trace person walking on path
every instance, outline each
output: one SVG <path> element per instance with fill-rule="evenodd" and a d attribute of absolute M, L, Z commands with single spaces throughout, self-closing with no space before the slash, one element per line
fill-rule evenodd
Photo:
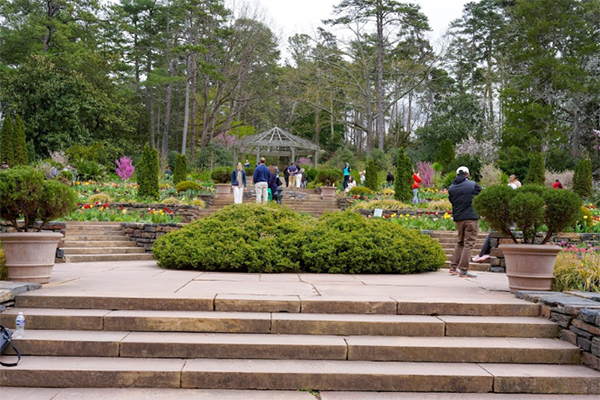
<path fill-rule="evenodd" d="M 419 190 L 419 185 L 422 181 L 418 172 L 416 174 L 413 170 L 413 193 L 414 195 L 412 201 L 413 204 L 418 204 L 419 202 L 418 194 Z"/>
<path fill-rule="evenodd" d="M 294 166 L 294 162 L 291 162 L 289 168 L 288 166 L 287 170 L 289 177 L 289 186 L 293 187 L 291 188 L 295 187 L 295 180 L 298 169 Z"/>
<path fill-rule="evenodd" d="M 345 167 L 343 170 L 344 179 L 343 177 L 343 189 L 345 190 L 347 188 L 350 175 L 350 165 L 349 163 L 347 163 L 346 162 Z"/>
<path fill-rule="evenodd" d="M 231 179 L 231 183 L 234 195 L 234 204 L 241 204 L 243 201 L 243 193 L 247 186 L 246 181 L 246 174 L 243 168 L 241 163 L 238 163 L 237 168 L 233 170 Z"/>
<path fill-rule="evenodd" d="M 253 177 L 253 182 L 255 186 L 256 194 L 256 203 L 258 204 L 262 202 L 262 204 L 266 204 L 268 200 L 268 183 L 270 175 L 270 171 L 266 165 L 266 161 L 264 157 L 261 157 L 258 165 L 254 172 Z"/>
<path fill-rule="evenodd" d="M 468 270 L 472 252 L 475 245 L 478 234 L 478 224 L 479 216 L 474 210 L 472 204 L 474 197 L 481 192 L 481 187 L 469 179 L 469 168 L 462 166 L 456 170 L 457 176 L 448 190 L 450 200 L 452 207 L 452 215 L 457 227 L 458 240 L 451 259 L 450 274 L 457 274 L 461 277 L 467 277 L 474 278 L 478 276 Z"/>

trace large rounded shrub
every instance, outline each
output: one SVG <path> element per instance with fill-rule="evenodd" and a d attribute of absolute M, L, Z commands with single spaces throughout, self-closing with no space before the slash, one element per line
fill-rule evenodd
<path fill-rule="evenodd" d="M 408 229 L 381 219 L 368 219 L 350 212 L 324 214 L 313 228 L 307 231 L 302 250 L 303 255 L 302 262 L 307 272 L 352 273 L 413 273 L 438 270 L 444 265 L 446 258 L 442 248 L 435 240 L 416 231 Z"/>
<path fill-rule="evenodd" d="M 336 169 L 319 169 L 316 175 L 316 180 L 322 184 L 330 186 L 335 184 L 343 179 L 343 171 Z"/>
<path fill-rule="evenodd" d="M 215 183 L 222 184 L 229 183 L 231 180 L 231 176 L 233 169 L 234 168 L 224 167 L 220 167 L 216 169 L 211 173 L 211 177 Z"/>
<path fill-rule="evenodd" d="M 154 244 L 153 251 L 159 265 L 166 268 L 251 272 L 283 272 L 299 270 L 300 248 L 297 244 L 301 241 L 306 222 L 313 219 L 277 205 L 238 204 L 226 207 L 216 212 L 209 217 L 190 224 L 182 229 L 160 237 Z"/>

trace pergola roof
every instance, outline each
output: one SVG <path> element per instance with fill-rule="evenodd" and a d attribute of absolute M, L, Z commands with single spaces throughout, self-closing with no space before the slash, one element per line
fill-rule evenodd
<path fill-rule="evenodd" d="M 319 146 L 306 139 L 301 138 L 283 130 L 278 127 L 275 127 L 267 131 L 258 134 L 245 137 L 235 145 L 235 148 L 244 152 L 250 152 L 254 149 L 259 149 L 260 153 L 264 155 L 283 156 L 293 156 L 301 154 L 312 154 L 322 149 Z"/>

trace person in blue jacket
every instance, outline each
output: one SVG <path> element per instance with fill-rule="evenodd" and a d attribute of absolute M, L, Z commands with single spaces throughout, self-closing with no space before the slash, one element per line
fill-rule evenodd
<path fill-rule="evenodd" d="M 270 171 L 266 165 L 266 159 L 263 157 L 261 157 L 259 163 L 254 172 L 253 177 L 253 182 L 255 187 L 256 193 L 256 203 L 267 204 L 268 198 L 268 182 L 271 175 Z"/>

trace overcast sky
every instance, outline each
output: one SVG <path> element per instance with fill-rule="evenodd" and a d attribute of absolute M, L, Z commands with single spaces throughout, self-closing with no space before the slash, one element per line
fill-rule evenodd
<path fill-rule="evenodd" d="M 340 4 L 342 0 L 253 0 L 264 8 L 266 20 L 272 28 L 274 32 L 282 34 L 282 48 L 286 47 L 288 37 L 298 33 L 305 33 L 312 35 L 316 28 L 321 25 L 321 20 L 331 18 L 334 5 Z M 402 2 L 420 4 L 422 13 L 426 15 L 433 30 L 430 39 L 434 42 L 442 36 L 451 21 L 460 17 L 462 13 L 463 5 L 473 0 L 410 0 Z"/>

